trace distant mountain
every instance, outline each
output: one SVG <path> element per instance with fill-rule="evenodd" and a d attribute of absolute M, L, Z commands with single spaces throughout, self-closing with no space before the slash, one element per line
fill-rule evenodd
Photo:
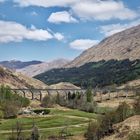
<path fill-rule="evenodd" d="M 97 45 L 92 47 L 89 49 L 85 51 L 79 56 L 71 62 L 66 66 L 67 68 L 72 67 L 77 67 L 89 62 L 97 62 L 102 60 L 106 60 L 107 61 L 113 59 L 119 60 L 128 59 L 132 60 L 139 59 L 140 59 L 140 24 L 139 26 L 133 27 L 129 29 L 123 31 L 113 35 L 107 38 L 102 41 Z"/>
<path fill-rule="evenodd" d="M 33 78 L 28 78 L 28 77 L 16 72 L 13 72 L 13 71 L 3 67 L 0 67 L 0 85 L 2 85 L 2 84 L 10 86 L 12 88 L 34 88 L 32 87 L 37 88 L 47 88 L 48 86 L 42 82 Z"/>
<path fill-rule="evenodd" d="M 9 61 L 2 61 L 1 60 L 0 65 L 10 69 L 16 70 L 14 69 L 20 69 L 30 65 L 33 65 L 43 63 L 40 61 L 31 61 L 25 62 L 13 60 Z"/>
<path fill-rule="evenodd" d="M 22 72 L 21 73 L 30 77 L 32 77 L 41 73 L 45 72 L 54 68 L 60 68 L 66 65 L 69 61 L 70 60 L 62 59 L 58 59 L 53 61 L 47 62 L 43 62 L 39 64 L 33 65 L 28 66 L 21 69 L 17 69 L 18 72 Z"/>

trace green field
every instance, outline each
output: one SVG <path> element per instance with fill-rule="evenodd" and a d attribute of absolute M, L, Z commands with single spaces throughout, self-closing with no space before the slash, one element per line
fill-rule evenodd
<path fill-rule="evenodd" d="M 15 125 L 17 121 L 21 123 L 23 127 L 23 131 L 27 136 L 30 132 L 32 127 L 33 121 L 34 121 L 38 128 L 40 133 L 41 139 L 46 139 L 48 136 L 53 135 L 58 135 L 61 130 L 66 127 L 69 130 L 67 131 L 73 135 L 77 135 L 85 132 L 86 129 L 89 121 L 97 118 L 97 115 L 93 113 L 88 113 L 81 111 L 68 109 L 64 110 L 58 109 L 49 109 L 51 110 L 50 114 L 49 114 L 44 117 L 39 116 L 33 117 L 23 117 L 15 119 L 13 119 L 1 120 L 0 125 L 0 140 L 5 140 L 11 134 L 11 130 L 14 125 Z"/>

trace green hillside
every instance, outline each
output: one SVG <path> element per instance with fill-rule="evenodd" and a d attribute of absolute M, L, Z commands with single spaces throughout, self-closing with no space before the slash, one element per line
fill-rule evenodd
<path fill-rule="evenodd" d="M 140 78 L 140 60 L 137 60 L 131 61 L 127 59 L 125 60 L 120 60 L 122 61 L 114 60 L 104 61 L 94 62 L 88 63 L 80 67 L 74 68 L 68 68 L 54 69 L 41 74 L 34 77 L 48 84 L 53 84 L 61 82 L 70 82 L 78 86 L 86 87 L 90 85 L 93 87 L 97 87 L 95 86 L 101 87 L 110 85 L 115 84 L 119 85 L 128 81 L 129 81 Z"/>

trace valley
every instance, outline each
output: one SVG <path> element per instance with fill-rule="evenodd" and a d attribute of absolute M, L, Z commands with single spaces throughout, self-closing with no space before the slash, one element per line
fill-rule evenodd
<path fill-rule="evenodd" d="M 72 42 L 69 42 L 69 48 L 64 48 L 68 40 L 72 40 L 72 35 L 76 35 L 77 31 L 73 29 L 73 34 L 69 35 L 65 38 L 66 33 L 54 32 L 51 27 L 61 26 L 58 21 L 57 25 L 51 26 L 46 30 L 37 28 L 40 24 L 36 27 L 32 23 L 30 28 L 14 22 L 9 22 L 5 24 L 7 30 L 10 35 L 4 33 L 4 37 L 1 37 L 3 35 L 0 28 L 0 44 L 5 37 L 4 43 L 8 43 L 14 39 L 16 39 L 15 44 L 16 45 L 21 43 L 20 54 L 25 46 L 36 45 L 36 53 L 33 53 L 33 48 L 29 48 L 28 52 L 24 52 L 25 56 L 19 54 L 13 49 L 11 53 L 13 52 L 23 60 L 11 60 L 6 56 L 8 52 L 4 54 L 1 53 L 1 57 L 8 58 L 8 61 L 0 61 L 0 140 L 140 140 L 140 24 L 131 24 L 130 28 L 125 28 L 116 32 L 109 36 L 103 36 L 105 37 L 102 41 L 86 39 L 78 39 Z M 58 14 L 58 15 L 63 14 L 68 17 L 67 21 L 72 20 L 72 24 L 80 24 L 75 18 L 71 17 L 75 6 L 71 10 L 70 16 L 66 11 Z M 25 10 L 28 6 L 28 0 L 20 5 Z M 83 48 L 80 54 L 71 61 L 68 57 L 72 59 L 75 54 L 79 54 L 79 48 Z M 54 49 L 57 45 L 58 48 L 51 54 L 48 50 Z M 38 47 L 45 47 L 48 49 L 46 52 Z M 55 59 L 57 54 L 58 51 L 60 53 L 59 57 L 60 59 Z M 73 51 L 70 49 L 77 47 L 78 43 L 78 50 Z M 19 34 L 13 32 L 18 30 L 23 32 Z M 63 6 L 67 9 L 68 2 Z M 50 39 L 48 46 L 46 46 L 46 42 Z M 67 51 L 67 58 L 62 59 L 66 54 Z M 40 16 L 34 12 L 34 16 Z M 4 23 L 0 20 L 0 26 Z M 24 61 L 29 57 L 30 61 Z M 89 46 L 84 45 L 86 41 Z M 122 8 L 124 4 L 120 2 Z M 125 11 L 129 11 L 125 6 Z M 39 41 L 38 43 L 29 41 Z M 52 19 L 50 20 L 46 22 L 52 22 Z M 38 20 L 30 19 L 37 22 Z M 17 28 L 12 30 L 11 27 Z M 102 3 L 104 1 L 98 1 L 98 2 Z M 78 32 L 82 32 L 81 28 Z M 12 23 L 12 26 L 7 26 Z M 72 6 L 73 2 L 69 4 Z M 121 25 L 118 23 L 117 27 Z M 21 42 L 25 40 L 24 44 Z M 18 37 L 15 35 L 21 35 Z"/>

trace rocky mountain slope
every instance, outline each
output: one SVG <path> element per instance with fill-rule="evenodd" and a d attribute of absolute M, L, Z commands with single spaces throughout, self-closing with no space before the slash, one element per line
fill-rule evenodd
<path fill-rule="evenodd" d="M 13 71 L 3 67 L 0 67 L 0 85 L 2 85 L 2 84 L 10 86 L 12 88 L 33 88 L 31 87 L 38 88 L 47 88 L 48 86 L 42 82 L 38 80 L 31 78 L 29 78 L 23 75 L 16 72 L 13 72 Z"/>
<path fill-rule="evenodd" d="M 94 46 L 89 49 L 85 51 L 79 56 L 67 65 L 66 67 L 75 67 L 80 66 L 86 63 L 91 62 L 96 62 L 102 60 L 106 60 L 115 59 L 119 60 L 126 59 L 134 60 L 136 59 L 140 59 L 140 25 L 131 28 L 113 35 L 107 38 L 102 41 L 96 46 Z"/>
<path fill-rule="evenodd" d="M 11 69 L 15 70 L 16 69 L 20 69 L 26 67 L 30 65 L 34 65 L 42 63 L 41 61 L 31 61 L 25 62 L 14 60 L 10 60 L 12 61 L 1 61 L 0 64 L 1 66 Z"/>
<path fill-rule="evenodd" d="M 21 73 L 30 77 L 32 77 L 39 74 L 52 69 L 55 68 L 60 68 L 67 64 L 69 61 L 70 60 L 62 59 L 58 59 L 50 62 L 44 62 L 39 64 L 33 65 L 28 66 L 23 68 L 24 69 L 17 69 L 18 72 L 22 72 Z"/>

